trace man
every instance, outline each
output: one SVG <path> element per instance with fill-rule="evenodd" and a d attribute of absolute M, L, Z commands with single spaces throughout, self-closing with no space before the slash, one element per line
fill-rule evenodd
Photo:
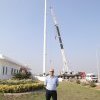
<path fill-rule="evenodd" d="M 46 87 L 46 100 L 50 100 L 51 96 L 53 100 L 57 100 L 57 89 L 58 83 L 58 79 L 55 75 L 54 77 L 54 69 L 50 69 L 49 72 L 49 76 L 46 77 L 44 84 Z"/>

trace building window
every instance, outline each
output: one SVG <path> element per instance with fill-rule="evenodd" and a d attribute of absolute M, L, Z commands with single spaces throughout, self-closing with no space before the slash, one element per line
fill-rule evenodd
<path fill-rule="evenodd" d="M 3 76 L 5 73 L 5 67 L 3 65 Z"/>
<path fill-rule="evenodd" d="M 7 66 L 6 68 L 6 76 L 7 74 Z"/>
<path fill-rule="evenodd" d="M 16 74 L 16 69 L 14 69 L 14 74 Z"/>
<path fill-rule="evenodd" d="M 11 75 L 13 75 L 13 67 L 11 70 Z"/>
<path fill-rule="evenodd" d="M 17 71 L 17 75 L 19 73 L 18 69 Z"/>

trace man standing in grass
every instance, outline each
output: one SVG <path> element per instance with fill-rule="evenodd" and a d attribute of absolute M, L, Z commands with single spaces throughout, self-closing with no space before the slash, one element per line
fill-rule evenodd
<path fill-rule="evenodd" d="M 49 76 L 46 77 L 44 84 L 46 87 L 46 100 L 50 100 L 51 96 L 53 100 L 57 100 L 57 93 L 58 79 L 59 78 L 54 75 L 54 69 L 51 68 L 49 71 Z"/>

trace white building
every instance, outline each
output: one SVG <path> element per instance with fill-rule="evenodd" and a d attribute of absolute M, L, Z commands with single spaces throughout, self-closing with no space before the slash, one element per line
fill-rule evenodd
<path fill-rule="evenodd" d="M 27 67 L 19 63 L 18 63 L 15 61 L 7 57 L 2 55 L 1 53 L 0 55 L 0 79 L 8 79 L 12 78 L 15 73 L 19 73 L 20 69 L 20 68 L 24 68 L 28 70 L 27 71 L 31 70 Z"/>

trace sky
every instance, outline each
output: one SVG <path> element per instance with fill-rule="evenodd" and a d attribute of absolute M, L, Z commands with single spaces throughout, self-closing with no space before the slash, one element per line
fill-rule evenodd
<path fill-rule="evenodd" d="M 69 70 L 77 72 L 80 71 L 84 71 L 88 73 L 91 72 L 97 72 L 97 61 L 99 61 L 100 61 L 100 0 L 47 0 L 47 46 L 46 51 L 47 49 L 46 62 L 46 73 L 52 65 L 55 69 L 55 72 L 58 73 L 60 72 L 63 66 L 61 52 L 58 40 L 57 38 L 55 39 L 56 33 L 57 35 L 50 11 L 50 6 L 52 6 L 56 15 L 60 30 L 67 59 L 69 68 Z M 5 55 L 15 60 L 20 63 L 28 65 L 31 69 L 32 73 L 36 74 L 38 73 L 42 73 L 43 67 L 42 69 L 43 63 L 42 64 L 43 58 L 43 35 L 44 13 L 44 0 L 0 0 L 0 53 Z M 96 54 L 97 52 L 97 56 L 96 58 Z M 100 70 L 100 65 L 99 68 Z M 98 56 L 98 60 L 97 59 Z"/>

